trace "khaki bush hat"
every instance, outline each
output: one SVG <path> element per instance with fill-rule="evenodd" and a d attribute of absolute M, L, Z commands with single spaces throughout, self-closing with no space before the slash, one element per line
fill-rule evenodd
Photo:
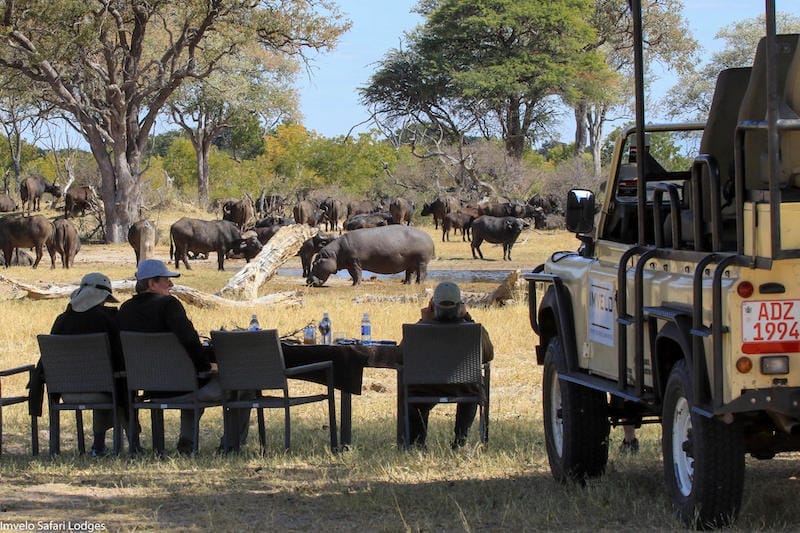
<path fill-rule="evenodd" d="M 119 302 L 112 294 L 112 285 L 110 279 L 102 273 L 89 273 L 83 277 L 77 290 L 73 291 L 70 297 L 70 304 L 73 310 L 77 312 L 84 312 L 97 305 L 107 302 Z"/>

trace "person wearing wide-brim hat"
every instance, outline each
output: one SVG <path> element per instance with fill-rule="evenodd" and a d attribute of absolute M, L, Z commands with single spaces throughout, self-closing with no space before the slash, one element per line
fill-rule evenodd
<path fill-rule="evenodd" d="M 74 334 L 107 333 L 111 347 L 112 367 L 115 372 L 124 370 L 124 365 L 119 337 L 119 330 L 116 320 L 117 308 L 105 305 L 107 303 L 119 303 L 113 294 L 113 288 L 110 279 L 102 273 L 94 272 L 85 275 L 81 280 L 78 288 L 72 292 L 66 310 L 56 318 L 51 328 L 51 334 L 70 335 Z M 113 425 L 113 413 L 109 410 L 93 410 L 93 435 L 92 456 L 104 455 L 107 449 L 105 443 L 106 433 Z M 123 399 L 127 396 L 125 383 L 120 380 L 117 382 L 118 398 Z M 127 420 L 127 408 L 123 405 L 118 413 L 122 420 Z M 99 399 L 97 398 L 76 398 L 68 400 L 77 402 Z M 43 392 L 38 401 L 38 414 L 41 414 Z M 35 389 L 31 386 L 32 397 Z M 126 428 L 127 424 L 123 422 L 122 427 Z M 41 370 L 41 363 L 36 369 Z"/>

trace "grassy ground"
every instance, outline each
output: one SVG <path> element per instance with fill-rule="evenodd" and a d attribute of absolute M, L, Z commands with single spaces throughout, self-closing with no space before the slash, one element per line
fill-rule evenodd
<path fill-rule="evenodd" d="M 24 523 L 51 529 L 69 521 L 88 530 L 88 523 L 100 523 L 108 530 L 176 530 L 403 531 L 652 530 L 681 529 L 670 513 L 664 492 L 658 427 L 641 430 L 642 451 L 635 457 L 618 454 L 621 430 L 612 430 L 611 455 L 606 475 L 584 487 L 558 485 L 550 476 L 542 433 L 541 373 L 534 356 L 535 338 L 528 324 L 527 307 L 522 299 L 501 309 L 472 309 L 473 316 L 487 327 L 495 345 L 489 446 L 479 446 L 475 430 L 467 447 L 455 453 L 449 449 L 455 408 L 441 405 L 432 411 L 428 450 L 408 452 L 398 450 L 394 441 L 396 385 L 393 370 L 365 369 L 363 394 L 353 397 L 353 449 L 335 456 L 326 449 L 325 413 L 317 404 L 293 410 L 293 450 L 288 454 L 279 452 L 282 433 L 279 415 L 268 413 L 269 451 L 261 456 L 252 442 L 240 456 L 220 457 L 213 453 L 222 430 L 219 410 L 209 410 L 202 419 L 201 455 L 193 460 L 173 455 L 159 461 L 149 456 L 95 459 L 75 455 L 74 417 L 62 417 L 62 455 L 51 460 L 46 454 L 46 416 L 40 420 L 44 456 L 31 459 L 28 449 L 28 417 L 26 409 L 14 406 L 3 411 L 4 451 L 0 465 L 0 530 Z M 416 321 L 421 303 L 353 303 L 356 296 L 397 295 L 416 296 L 422 288 L 432 288 L 436 282 L 407 287 L 394 280 L 369 280 L 354 288 L 343 278 L 322 289 L 307 289 L 299 277 L 278 277 L 269 282 L 263 292 L 291 289 L 302 291 L 302 305 L 289 308 L 210 310 L 187 308 L 199 331 L 205 334 L 220 326 L 244 326 L 255 311 L 264 327 L 276 327 L 283 333 L 298 329 L 328 310 L 336 331 L 355 336 L 362 311 L 371 313 L 374 339 L 399 339 L 402 323 Z M 749 460 L 743 507 L 737 530 L 798 530 L 800 511 L 794 503 L 798 481 L 797 455 L 785 455 L 767 463 Z M 0 337 L 0 369 L 37 361 L 35 334 L 47 331 L 67 300 L 19 300 L 11 290 L 1 288 L 4 316 Z M 467 243 L 444 243 L 431 227 L 437 246 L 437 259 L 430 269 L 530 269 L 554 250 L 575 248 L 576 241 L 566 233 L 526 232 L 514 250 L 514 263 L 503 263 L 500 248 L 484 245 L 484 255 L 492 261 L 472 261 Z M 13 268 L 1 273 L 12 278 L 36 283 L 77 282 L 83 274 L 98 269 L 116 280 L 133 275 L 133 254 L 127 245 L 84 246 L 73 270 Z M 177 281 L 210 292 L 221 288 L 242 262 L 228 262 L 227 272 L 217 273 L 213 259 L 198 262 Z M 178 418 L 167 414 L 168 445 L 174 444 Z M 24 378 L 3 380 L 5 395 L 25 386 Z M 467 290 L 489 291 L 491 283 L 464 283 Z M 145 445 L 149 445 L 149 426 L 143 416 Z M 156 256 L 167 258 L 167 248 L 162 243 Z"/>

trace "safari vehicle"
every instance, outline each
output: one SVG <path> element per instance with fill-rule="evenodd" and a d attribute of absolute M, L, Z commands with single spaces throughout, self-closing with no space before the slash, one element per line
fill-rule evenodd
<path fill-rule="evenodd" d="M 537 363 L 543 366 L 544 428 L 551 472 L 558 481 L 581 480 L 602 474 L 607 463 L 610 426 L 660 422 L 665 480 L 670 503 L 687 526 L 702 528 L 723 526 L 734 521 L 741 505 L 746 454 L 765 460 L 780 452 L 800 450 L 800 118 L 800 49 L 797 35 L 775 35 L 775 2 L 766 0 L 766 35 L 759 44 L 752 67 L 721 71 L 706 124 L 644 125 L 641 1 L 631 1 L 636 39 L 636 125 L 623 133 L 616 146 L 600 212 L 595 216 L 595 196 L 590 190 L 570 190 L 567 203 L 567 226 L 582 242 L 577 251 L 557 252 L 527 275 L 532 328 L 538 336 Z M 667 167 L 647 147 L 661 134 L 691 135 L 702 136 L 691 163 L 684 168 Z"/>

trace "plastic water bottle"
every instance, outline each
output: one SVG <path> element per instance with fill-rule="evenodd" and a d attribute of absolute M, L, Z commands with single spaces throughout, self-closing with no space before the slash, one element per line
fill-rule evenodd
<path fill-rule="evenodd" d="M 361 340 L 362 344 L 369 344 L 371 341 L 371 323 L 369 318 L 368 313 L 364 312 L 362 317 L 361 326 Z"/>
<path fill-rule="evenodd" d="M 260 327 L 258 319 L 256 314 L 252 314 L 248 329 L 250 331 L 256 331 L 260 330 Z"/>
<path fill-rule="evenodd" d="M 324 312 L 323 317 L 319 324 L 319 329 L 321 336 L 321 343 L 328 345 L 332 343 L 331 335 L 331 331 L 332 325 L 329 316 L 328 312 Z"/>
<path fill-rule="evenodd" d="M 311 345 L 316 344 L 316 326 L 314 322 L 312 322 L 305 327 L 304 331 L 303 344 Z"/>

